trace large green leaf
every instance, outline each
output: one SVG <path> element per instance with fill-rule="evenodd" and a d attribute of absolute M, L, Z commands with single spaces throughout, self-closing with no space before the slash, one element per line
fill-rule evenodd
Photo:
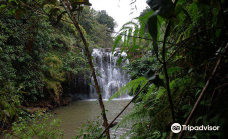
<path fill-rule="evenodd" d="M 155 12 L 148 20 L 148 30 L 150 34 L 153 39 L 153 53 L 156 53 L 154 54 L 158 55 L 158 51 L 157 38 L 157 14 L 156 16 L 157 12 Z"/>
<path fill-rule="evenodd" d="M 132 50 L 133 52 L 136 48 L 137 50 L 136 42 L 137 38 L 135 37 L 133 37 L 133 43 Z M 137 28 L 139 27 L 137 27 L 134 32 L 134 36 L 138 36 L 139 29 Z"/>
<path fill-rule="evenodd" d="M 157 36 L 157 15 L 161 16 L 162 17 L 167 19 L 171 17 L 174 11 L 174 5 L 172 1 L 173 0 L 148 0 L 147 3 L 154 12 L 152 16 L 148 19 L 148 30 L 153 39 L 153 51 L 158 57 L 158 53 Z"/>
<path fill-rule="evenodd" d="M 127 41 L 126 46 L 129 47 L 129 44 L 131 37 L 130 37 L 132 33 L 132 28 L 129 28 L 128 33 Z"/>
<path fill-rule="evenodd" d="M 174 5 L 172 1 L 173 0 L 147 0 L 147 3 L 154 12 L 158 11 L 157 12 L 157 14 L 164 18 L 170 18 L 174 11 Z"/>
<path fill-rule="evenodd" d="M 116 38 L 112 51 L 112 53 L 113 53 L 118 44 L 122 38 L 121 34 L 120 36 L 119 34 Z"/>

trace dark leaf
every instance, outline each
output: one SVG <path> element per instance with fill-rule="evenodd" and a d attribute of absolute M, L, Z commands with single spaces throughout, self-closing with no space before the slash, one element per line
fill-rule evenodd
<path fill-rule="evenodd" d="M 58 11 L 60 11 L 60 8 L 56 7 L 52 9 L 51 9 L 49 13 L 49 17 L 53 17 L 52 16 L 57 14 Z"/>
<path fill-rule="evenodd" d="M 78 5 L 83 4 L 88 6 L 92 6 L 92 4 L 88 1 L 90 0 L 69 0 L 73 3 L 71 4 L 77 4 Z"/>
<path fill-rule="evenodd" d="M 154 52 L 157 56 L 158 54 L 158 46 L 156 40 L 157 42 L 157 14 L 156 16 L 157 12 L 156 12 L 149 18 L 147 24 L 148 22 L 148 30 L 153 39 L 153 54 Z"/>
<path fill-rule="evenodd" d="M 149 70 L 144 76 L 152 83 L 154 83 L 157 87 L 161 86 L 165 85 L 164 84 L 163 80 L 158 77 L 160 76 L 156 74 L 153 70 Z"/>
<path fill-rule="evenodd" d="M 59 16 L 58 14 L 57 21 L 53 24 L 56 25 L 60 22 L 60 21 L 63 15 L 67 13 L 67 11 L 62 12 Z"/>
<path fill-rule="evenodd" d="M 161 16 L 162 17 L 167 19 L 171 17 L 174 11 L 174 5 L 172 1 L 173 0 L 147 0 L 147 3 L 154 12 L 158 11 L 157 12 L 157 14 Z"/>
<path fill-rule="evenodd" d="M 149 80 L 151 80 L 152 77 L 155 78 L 153 77 L 155 73 L 153 70 L 148 70 L 144 76 L 145 77 Z"/>

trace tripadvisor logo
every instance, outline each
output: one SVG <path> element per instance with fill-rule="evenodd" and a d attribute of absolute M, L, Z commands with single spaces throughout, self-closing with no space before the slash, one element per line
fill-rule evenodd
<path fill-rule="evenodd" d="M 183 130 L 194 131 L 218 131 L 220 126 L 209 126 L 211 125 L 203 126 L 205 125 L 197 126 L 191 126 L 187 125 L 186 127 L 186 125 L 182 125 L 182 126 L 178 123 L 174 123 L 173 125 L 172 123 L 171 130 L 173 133 L 178 133 L 182 130 L 181 129 Z"/>
<path fill-rule="evenodd" d="M 174 133 L 179 133 L 181 130 L 181 125 L 178 123 L 173 123 L 171 127 L 171 131 Z"/>

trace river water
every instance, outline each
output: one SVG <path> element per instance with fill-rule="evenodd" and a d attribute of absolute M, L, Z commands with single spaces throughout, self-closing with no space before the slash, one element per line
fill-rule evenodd
<path fill-rule="evenodd" d="M 87 123 L 87 121 L 92 121 L 102 114 L 101 113 L 101 112 L 98 101 L 94 99 L 91 99 L 87 100 L 83 100 L 72 102 L 70 105 L 57 108 L 54 109 L 51 113 L 54 115 L 50 117 L 50 121 L 52 119 L 59 119 L 63 122 L 61 122 L 61 127 L 64 131 L 64 139 L 70 139 L 76 135 L 75 131 L 76 129 L 81 127 L 82 125 Z M 116 116 L 127 104 L 130 100 L 130 98 L 126 99 L 115 99 L 109 102 L 106 101 L 108 100 L 104 100 L 104 102 L 107 112 L 106 112 L 109 122 L 111 122 Z M 112 139 L 118 139 L 118 138 L 129 130 L 123 127 L 119 127 L 115 132 L 112 127 L 111 130 L 111 135 Z M 133 104 L 131 104 L 116 121 L 119 122 L 122 118 L 125 115 L 131 111 L 133 107 Z M 0 139 L 6 138 L 4 136 L 4 135 L 0 135 Z M 100 123 L 102 126 L 102 120 L 100 117 Z"/>
<path fill-rule="evenodd" d="M 53 111 L 51 112 L 55 115 L 54 116 L 53 118 L 62 120 L 62 129 L 64 129 L 64 139 L 69 139 L 74 136 L 75 136 L 75 132 L 76 128 L 81 127 L 85 122 L 86 124 L 88 120 L 91 121 L 95 119 L 99 116 L 101 115 L 101 113 L 100 108 L 98 103 L 99 102 L 94 99 L 89 99 L 91 100 L 84 100 L 78 101 L 71 103 L 71 105 L 64 107 L 57 108 Z M 107 116 L 110 123 L 115 117 L 127 104 L 130 100 L 128 99 L 116 99 L 118 100 L 113 100 L 107 103 L 107 101 L 104 101 L 106 109 L 108 110 L 107 115 Z M 128 129 L 122 128 L 120 128 L 115 131 L 111 130 L 111 135 L 112 137 L 116 136 L 116 138 L 125 133 Z M 117 120 L 117 122 L 121 120 L 123 116 L 124 115 L 128 113 L 133 107 L 133 105 L 130 105 L 121 116 Z M 99 120 L 101 124 L 102 126 L 102 119 Z"/>

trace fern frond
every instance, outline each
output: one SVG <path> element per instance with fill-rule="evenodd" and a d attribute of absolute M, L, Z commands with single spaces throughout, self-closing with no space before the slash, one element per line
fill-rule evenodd
<path fill-rule="evenodd" d="M 151 84 L 148 89 L 146 94 L 144 98 L 143 96 L 143 101 L 147 101 L 150 97 L 152 93 L 153 92 L 155 87 L 157 87 L 153 84 Z"/>
<path fill-rule="evenodd" d="M 141 86 L 143 84 L 148 81 L 145 77 L 141 77 L 137 79 L 131 81 L 123 87 L 112 96 L 109 98 L 109 101 L 118 96 L 126 94 L 130 92 L 131 90 L 134 96 L 135 93 L 137 88 Z"/>
<path fill-rule="evenodd" d="M 112 51 L 112 55 L 117 45 L 120 41 L 122 38 L 121 34 L 120 36 L 119 34 L 116 38 Z"/>

